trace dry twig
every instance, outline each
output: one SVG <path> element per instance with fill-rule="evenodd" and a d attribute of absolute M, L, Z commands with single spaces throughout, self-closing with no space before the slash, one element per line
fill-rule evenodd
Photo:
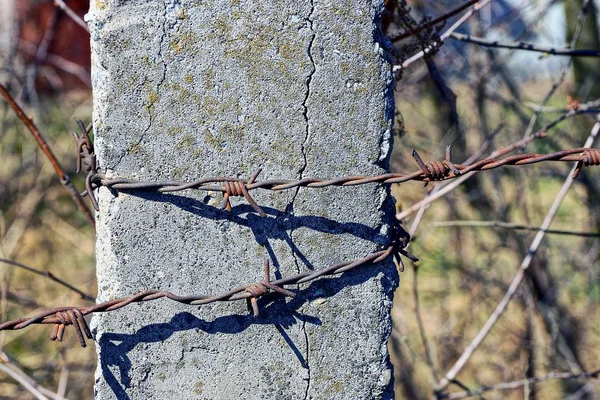
<path fill-rule="evenodd" d="M 583 379 L 598 379 L 600 373 L 600 369 L 589 373 L 580 373 L 578 374 L 553 372 L 547 375 L 533 378 L 501 383 L 494 385 L 484 386 L 477 389 L 464 392 L 454 393 L 439 398 L 444 399 L 455 400 L 478 396 L 479 398 L 483 393 L 491 391 L 512 390 L 526 386 L 550 380 L 560 380 Z"/>
<path fill-rule="evenodd" d="M 596 50 L 580 49 L 558 49 L 551 47 L 545 47 L 523 42 L 500 42 L 496 40 L 489 40 L 484 38 L 457 33 L 450 33 L 449 38 L 460 41 L 491 48 L 500 48 L 516 50 L 522 50 L 534 52 L 538 52 L 551 55 L 578 57 L 600 57 L 600 51 Z"/>
<path fill-rule="evenodd" d="M 0 93 L 10 105 L 18 117 L 27 127 L 50 162 L 59 178 L 61 183 L 70 195 L 78 207 L 84 214 L 86 218 L 92 227 L 95 227 L 95 222 L 94 217 L 77 191 L 74 187 L 69 177 L 64 171 L 60 163 L 35 124 L 32 119 L 27 116 L 23 110 L 10 94 L 6 88 L 0 83 Z"/>
<path fill-rule="evenodd" d="M 439 37 L 440 41 L 443 42 L 447 38 L 457 29 L 462 25 L 476 12 L 486 5 L 490 3 L 491 0 L 480 0 L 475 2 L 471 8 L 461 16 L 462 17 L 458 20 Z M 414 62 L 430 53 L 435 48 L 439 47 L 439 43 L 435 43 L 422 50 L 416 54 L 412 56 L 406 60 L 400 65 L 396 65 L 393 67 L 393 71 L 399 71 L 404 69 Z"/>
<path fill-rule="evenodd" d="M 430 226 L 434 228 L 451 227 L 486 227 L 510 229 L 515 230 L 538 231 L 542 228 L 497 221 L 477 221 L 463 220 L 461 221 L 453 221 L 433 222 Z M 600 237 L 600 233 L 594 232 L 585 232 L 565 230 L 547 229 L 545 232 L 549 234 L 568 235 L 572 236 L 589 237 L 595 238 Z"/>
<path fill-rule="evenodd" d="M 83 299 L 91 301 L 95 301 L 95 297 L 88 294 L 76 288 L 72 285 L 63 279 L 59 278 L 49 271 L 42 271 L 18 262 L 11 260 L 0 258 L 0 263 L 3 263 L 21 268 L 38 275 L 43 276 L 51 280 L 76 293 Z"/>
<path fill-rule="evenodd" d="M 530 246 L 527 253 L 502 300 L 498 304 L 495 310 L 478 333 L 441 381 L 437 384 L 436 393 L 441 394 L 450 383 L 451 383 L 486 337 L 505 310 L 523 281 L 525 277 L 525 272 L 529 267 L 533 258 L 540 246 L 545 235 L 561 204 L 573 183 L 573 179 L 567 178 L 545 218 L 541 227 Z M 600 119 L 594 126 L 591 133 L 586 141 L 585 146 L 591 146 L 600 129 Z M 574 165 L 572 170 L 572 174 L 575 172 L 578 166 Z"/>
<path fill-rule="evenodd" d="M 85 31 L 89 33 L 89 30 L 86 23 L 62 0 L 54 0 L 54 4 L 62 10 L 70 18 L 78 25 L 84 29 Z"/>
<path fill-rule="evenodd" d="M 416 29 L 401 33 L 391 38 L 391 42 L 395 42 L 414 36 L 424 30 L 446 22 L 447 20 L 460 13 L 467 8 L 481 0 L 469 0 L 455 9 L 452 10 L 430 21 L 426 24 Z"/>

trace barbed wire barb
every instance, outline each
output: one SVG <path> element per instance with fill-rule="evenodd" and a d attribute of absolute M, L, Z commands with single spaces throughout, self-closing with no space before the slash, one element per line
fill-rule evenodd
<path fill-rule="evenodd" d="M 590 148 L 573 148 L 549 154 L 526 153 L 499 158 L 487 158 L 468 164 L 453 164 L 451 146 L 446 146 L 445 159 L 426 164 L 416 150 L 412 149 L 412 155 L 420 169 L 410 174 L 390 173 L 373 176 L 357 175 L 326 179 L 317 178 L 289 179 L 275 179 L 260 181 L 255 181 L 263 169 L 257 169 L 249 179 L 219 176 L 204 178 L 189 182 L 171 181 L 142 181 L 123 178 L 109 178 L 99 171 L 87 128 L 79 121 L 83 136 L 73 134 L 77 141 L 79 158 L 78 168 L 82 167 L 89 173 L 86 177 L 86 193 L 97 211 L 98 205 L 93 191 L 102 186 L 118 191 L 141 190 L 151 190 L 161 193 L 171 193 L 190 189 L 202 191 L 223 192 L 223 210 L 232 211 L 230 197 L 235 196 L 244 197 L 254 210 L 263 218 L 267 215 L 251 196 L 250 192 L 257 189 L 281 191 L 299 187 L 313 188 L 357 186 L 371 183 L 388 184 L 399 184 L 409 181 L 422 181 L 426 185 L 430 182 L 439 182 L 463 176 L 470 172 L 479 172 L 498 168 L 509 165 L 518 166 L 546 162 L 577 162 L 578 166 L 573 175 L 574 179 L 584 166 L 600 166 L 600 149 Z"/>
<path fill-rule="evenodd" d="M 306 283 L 327 276 L 337 275 L 354 269 L 361 266 L 374 265 L 391 256 L 399 262 L 401 272 L 405 269 L 400 256 L 404 256 L 415 262 L 419 261 L 417 257 L 405 250 L 410 239 L 407 232 L 399 225 L 395 224 L 392 231 L 393 236 L 391 244 L 386 249 L 377 251 L 359 259 L 343 262 L 318 270 L 310 270 L 287 277 L 272 281 L 270 277 L 270 264 L 268 260 L 264 261 L 263 280 L 253 283 L 240 286 L 216 295 L 178 295 L 167 291 L 153 290 L 145 290 L 127 297 L 111 300 L 86 307 L 59 307 L 46 310 L 32 317 L 15 319 L 0 324 L 0 330 L 19 330 L 34 324 L 54 324 L 53 330 L 50 339 L 62 341 L 66 326 L 73 326 L 81 346 L 86 347 L 86 339 L 94 339 L 84 317 L 89 314 L 114 311 L 132 304 L 166 298 L 176 302 L 191 305 L 203 305 L 216 302 L 246 300 L 255 318 L 259 316 L 259 310 L 258 299 L 268 294 L 273 293 L 292 298 L 298 294 L 284 288 L 285 285 L 296 285 Z"/>

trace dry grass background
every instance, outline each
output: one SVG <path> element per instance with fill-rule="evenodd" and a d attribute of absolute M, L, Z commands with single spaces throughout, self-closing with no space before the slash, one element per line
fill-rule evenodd
<path fill-rule="evenodd" d="M 59 182 L 53 170 L 38 148 L 37 144 L 4 101 L 0 106 L 0 122 L 2 127 L 0 141 L 0 258 L 15 260 L 42 271 L 48 270 L 85 292 L 94 295 L 96 290 L 94 260 L 94 233 Z M 64 343 L 49 342 L 50 329 L 41 328 L 9 332 L 0 332 L 0 355 L 11 361 L 42 386 L 56 391 L 62 378 L 67 384 L 66 396 L 72 399 L 91 398 L 96 355 L 93 346 L 81 349 L 74 334 L 66 333 Z M 85 304 L 81 297 L 50 280 L 19 268 L 0 263 L 1 313 L 3 321 L 39 312 L 48 307 L 66 304 Z M 75 174 L 75 145 L 68 129 L 76 130 L 75 118 L 89 119 L 91 113 L 91 94 L 82 92 L 41 99 L 36 122 L 78 188 L 83 187 L 83 180 Z M 21 385 L 4 373 L 0 373 L 0 395 L 4 398 L 32 398 Z"/>
<path fill-rule="evenodd" d="M 501 299 L 536 232 L 484 227 L 435 227 L 438 222 L 469 220 L 503 221 L 539 227 L 570 168 L 565 164 L 546 164 L 484 172 L 429 207 L 414 236 L 410 250 L 422 259 L 418 266 L 408 265 L 394 300 L 394 328 L 389 347 L 395 367 L 396 399 L 432 398 L 435 383 L 454 363 Z M 530 280 L 538 283 L 524 285 L 496 326 L 457 378 L 468 389 L 571 369 L 557 343 L 564 337 L 582 368 L 589 372 L 599 368 L 600 348 L 600 240 L 593 238 L 548 234 L 535 259 Z M 546 96 L 557 74 L 534 81 L 519 77 L 509 69 L 499 70 L 492 52 L 469 49 L 457 56 L 474 72 L 466 75 L 449 74 L 445 81 L 457 96 L 457 112 L 460 123 L 460 136 L 448 122 L 447 106 L 436 91 L 424 64 L 415 64 L 398 82 L 396 100 L 404 125 L 395 141 L 392 170 L 406 172 L 417 168 L 409 149 L 416 148 L 425 160 L 443 159 L 444 145 L 454 142 L 457 161 L 475 152 L 491 130 L 503 120 L 507 125 L 495 139 L 493 149 L 521 139 L 533 112 L 525 102 L 539 103 Z M 0 101 L 0 257 L 15 260 L 66 279 L 87 293 L 95 295 L 94 244 L 93 232 L 57 180 L 32 138 L 5 103 Z M 0 356 L 6 365 L 11 362 L 42 386 L 72 399 L 92 398 L 96 355 L 93 346 L 81 349 L 73 332 L 67 330 L 64 343 L 48 342 L 49 327 L 33 327 L 22 331 L 0 332 Z M 76 130 L 75 119 L 91 120 L 91 92 L 79 90 L 55 95 L 42 94 L 28 108 L 77 187 L 83 188 L 82 176 L 75 176 L 75 146 L 69 131 Z M 2 321 L 35 313 L 50 306 L 86 303 L 79 296 L 44 278 L 0 262 L 0 312 Z M 584 169 L 553 222 L 552 229 L 599 232 L 600 226 L 597 170 Z M 579 398 L 600 397 L 599 380 L 549 381 L 516 390 L 485 393 L 487 399 L 523 398 L 558 399 L 580 392 Z M 580 146 L 592 127 L 592 120 L 585 116 L 571 119 L 550 131 L 547 138 L 530 144 L 526 151 L 543 153 Z M 399 211 L 422 199 L 430 188 L 411 182 L 392 187 Z M 0 398 L 32 398 L 31 394 L 7 374 L 0 372 Z M 547 106 L 565 108 L 567 95 L 575 93 L 578 87 L 570 75 Z M 432 363 L 428 361 L 416 315 L 415 286 Z M 438 67 L 457 55 L 453 49 L 436 57 Z M 536 130 L 559 114 L 542 114 Z M 558 324 L 553 327 L 543 315 L 555 314 Z M 510 83 L 518 87 L 519 97 L 511 90 Z M 409 228 L 413 216 L 402 222 Z M 451 393 L 463 390 L 453 384 Z"/>
<path fill-rule="evenodd" d="M 390 345 L 395 368 L 397 398 L 430 398 L 440 373 L 445 374 L 475 336 L 501 299 L 518 268 L 536 232 L 486 227 L 437 227 L 435 223 L 466 220 L 493 220 L 539 227 L 569 171 L 570 165 L 543 165 L 479 174 L 476 184 L 460 188 L 433 203 L 423 218 L 411 244 L 412 251 L 421 258 L 417 271 L 407 267 L 395 296 L 393 312 L 394 330 Z M 557 333 L 550 330 L 536 307 L 528 307 L 522 294 L 523 289 L 457 378 L 470 389 L 527 378 L 534 359 L 536 377 L 556 371 L 569 371 L 556 345 Z M 573 322 L 575 351 L 583 367 L 590 372 L 599 368 L 600 320 L 599 239 L 548 234 L 534 262 L 552 278 L 550 295 Z M 437 154 L 429 154 L 428 159 L 441 159 L 443 145 L 432 146 L 435 137 L 423 137 L 422 132 L 436 131 L 431 104 L 424 99 L 417 103 L 399 100 L 397 107 L 403 111 L 406 132 L 394 149 L 396 169 L 411 170 L 414 162 L 407 155 L 411 147 L 423 147 L 423 152 L 437 148 Z M 597 171 L 590 170 L 572 188 L 550 228 L 575 231 L 597 231 L 597 222 L 590 207 L 595 207 L 598 199 L 591 199 L 585 184 L 586 179 L 598 181 Z M 592 125 L 584 118 L 564 123 L 558 131 L 548 133 L 552 144 L 538 142 L 527 148 L 532 152 L 546 152 L 550 149 L 580 146 Z M 503 119 L 508 125 L 496 139 L 496 146 L 507 145 L 521 138 L 526 127 L 514 119 L 510 112 L 491 105 L 488 109 L 492 127 Z M 588 383 L 583 379 L 574 384 L 550 380 L 535 386 L 535 399 L 563 399 Z M 415 182 L 392 188 L 399 210 L 422 199 L 428 190 Z M 428 364 L 417 321 L 414 287 L 418 289 L 420 309 L 435 371 Z M 470 154 L 480 146 L 479 120 L 465 118 Z M 529 101 L 540 102 L 550 85 L 523 83 L 522 88 Z M 485 399 L 510 399 L 529 398 L 523 389 L 485 393 Z M 461 115 L 469 115 L 470 91 L 460 91 Z M 558 107 L 565 107 L 566 94 L 558 93 L 554 102 Z M 600 394 L 600 386 L 596 386 L 584 398 Z"/>

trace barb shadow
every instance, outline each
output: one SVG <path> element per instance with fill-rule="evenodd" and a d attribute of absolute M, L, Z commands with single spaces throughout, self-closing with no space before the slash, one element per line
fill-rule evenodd
<path fill-rule="evenodd" d="M 307 369 L 307 362 L 300 349 L 285 330 L 298 323 L 306 323 L 319 326 L 323 323 L 318 317 L 304 314 L 300 310 L 303 305 L 318 298 L 329 298 L 334 296 L 346 287 L 360 285 L 390 267 L 390 263 L 383 263 L 334 277 L 321 279 L 313 282 L 307 287 L 297 292 L 297 296 L 289 301 L 273 292 L 259 299 L 260 315 L 257 319 L 250 314 L 244 315 L 237 314 L 217 317 L 210 321 L 199 318 L 188 312 L 179 312 L 169 322 L 153 324 L 142 327 L 133 334 L 113 333 L 103 333 L 99 341 L 101 349 L 100 362 L 103 378 L 118 399 L 130 399 L 126 390 L 132 386 L 130 374 L 132 363 L 128 355 L 139 344 L 164 342 L 177 332 L 193 330 L 200 330 L 208 334 L 236 334 L 244 331 L 252 325 L 273 325 L 283 338 L 303 367 Z M 386 274 L 383 280 L 383 286 L 390 289 L 397 285 L 397 279 Z M 118 367 L 118 378 L 116 375 L 110 367 Z"/>
<path fill-rule="evenodd" d="M 382 247 L 389 245 L 391 238 L 380 233 L 379 227 L 373 228 L 364 224 L 352 222 L 338 222 L 329 218 L 308 215 L 298 216 L 293 216 L 293 209 L 289 209 L 284 212 L 274 208 L 261 206 L 268 216 L 264 217 L 258 216 L 250 205 L 244 204 L 234 206 L 231 212 L 223 210 L 196 199 L 168 193 L 162 194 L 145 191 L 130 191 L 126 193 L 150 201 L 168 203 L 199 217 L 215 221 L 228 221 L 249 228 L 253 234 L 257 243 L 265 248 L 272 262 L 275 275 L 277 279 L 281 278 L 278 260 L 269 240 L 280 240 L 286 243 L 294 255 L 309 269 L 314 270 L 314 266 L 294 243 L 290 235 L 291 231 L 303 227 L 319 232 L 329 233 L 334 235 L 349 234 L 361 239 L 375 243 Z"/>

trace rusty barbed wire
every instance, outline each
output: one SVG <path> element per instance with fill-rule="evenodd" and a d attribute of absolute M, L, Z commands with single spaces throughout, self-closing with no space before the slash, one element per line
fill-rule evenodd
<path fill-rule="evenodd" d="M 86 307 L 59 307 L 50 309 L 28 318 L 21 318 L 5 322 L 0 325 L 0 330 L 20 330 L 34 324 L 54 324 L 53 331 L 50 340 L 62 341 L 65 328 L 69 326 L 73 326 L 81 346 L 86 348 L 86 339 L 93 339 L 90 329 L 84 317 L 89 314 L 114 311 L 132 304 L 166 298 L 179 303 L 194 305 L 203 305 L 216 302 L 246 300 L 255 317 L 259 317 L 258 299 L 268 294 L 273 293 L 292 298 L 296 297 L 296 293 L 284 288 L 284 286 L 302 284 L 315 280 L 322 277 L 335 275 L 352 270 L 358 267 L 376 264 L 391 256 L 398 262 L 400 271 L 404 272 L 404 265 L 401 255 L 416 263 L 419 259 L 405 250 L 411 237 L 400 225 L 394 224 L 392 232 L 394 238 L 388 247 L 370 254 L 362 258 L 338 263 L 319 270 L 310 270 L 287 277 L 272 281 L 270 277 L 270 265 L 267 259 L 264 264 L 264 275 L 261 281 L 240 286 L 216 295 L 178 295 L 168 291 L 154 290 L 145 290 L 127 297 L 111 300 Z"/>
<path fill-rule="evenodd" d="M 409 181 L 422 181 L 426 185 L 430 182 L 438 182 L 456 178 L 471 171 L 485 171 L 509 165 L 518 166 L 552 161 L 557 162 L 578 162 L 577 167 L 572 177 L 576 177 L 584 166 L 600 166 L 600 149 L 592 148 L 573 148 L 549 154 L 528 153 L 509 156 L 502 158 L 488 158 L 469 164 L 454 164 L 451 159 L 452 155 L 451 146 L 447 146 L 445 160 L 425 163 L 416 151 L 412 149 L 412 155 L 420 169 L 410 174 L 390 173 L 373 176 L 356 175 L 327 179 L 316 178 L 290 179 L 276 179 L 260 181 L 255 181 L 262 170 L 258 169 L 247 179 L 220 176 L 204 178 L 189 182 L 173 181 L 143 181 L 119 178 L 109 178 L 98 172 L 93 147 L 86 132 L 85 138 L 78 138 L 78 152 L 88 173 L 86 180 L 86 192 L 97 211 L 98 205 L 93 193 L 96 188 L 103 186 L 119 191 L 138 190 L 152 190 L 162 193 L 176 192 L 191 189 L 205 191 L 222 192 L 224 196 L 222 209 L 231 210 L 230 198 L 236 196 L 243 197 L 260 216 L 267 216 L 250 194 L 251 190 L 261 189 L 279 191 L 300 187 L 313 188 L 321 188 L 333 186 L 355 186 L 372 183 L 389 184 L 397 184 Z M 82 131 L 87 132 L 81 123 Z"/>
<path fill-rule="evenodd" d="M 12 96 L 6 87 L 0 83 L 0 95 L 6 100 L 17 116 L 23 123 L 37 142 L 40 148 L 52 166 L 62 185 L 69 194 L 77 206 L 84 214 L 90 225 L 95 229 L 95 219 L 85 202 L 72 183 L 70 178 L 66 173 L 42 134 L 32 119 L 27 115 L 23 109 Z"/>
<path fill-rule="evenodd" d="M 86 172 L 87 170 L 87 175 L 85 180 L 86 192 L 90 199 L 90 201 L 95 210 L 98 211 L 99 209 L 97 201 L 93 193 L 92 179 L 97 172 L 98 166 L 93 144 L 89 136 L 89 133 L 92 128 L 92 124 L 89 124 L 87 128 L 81 120 L 77 119 L 76 121 L 81 131 L 81 137 L 75 132 L 71 132 L 77 145 L 77 167 L 76 172 L 80 173 L 83 166 Z"/>

